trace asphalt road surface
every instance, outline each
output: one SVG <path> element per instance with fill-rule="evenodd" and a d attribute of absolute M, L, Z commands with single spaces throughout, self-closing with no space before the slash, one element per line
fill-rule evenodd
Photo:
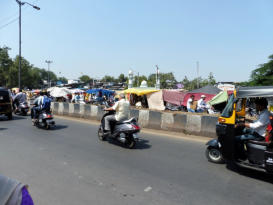
<path fill-rule="evenodd" d="M 126 205 L 148 205 L 153 204 L 158 205 L 193 204 L 225 205 L 229 204 L 268 205 L 273 203 L 273 177 L 254 171 L 242 170 L 238 171 L 231 169 L 225 165 L 212 164 L 207 161 L 204 154 L 205 148 L 205 140 L 195 141 L 154 134 L 141 133 L 142 140 L 135 149 L 129 150 L 117 144 L 99 141 L 97 137 L 97 125 L 89 124 L 71 120 L 56 118 L 57 127 L 53 130 L 43 130 L 32 126 L 30 118 L 18 116 L 12 121 L 7 121 L 0 117 L 0 173 L 29 184 L 32 197 L 36 205 Z"/>

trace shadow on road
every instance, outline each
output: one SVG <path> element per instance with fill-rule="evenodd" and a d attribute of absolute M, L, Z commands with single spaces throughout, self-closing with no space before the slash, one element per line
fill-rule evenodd
<path fill-rule="evenodd" d="M 15 115 L 13 115 L 13 119 L 11 120 L 7 120 L 9 119 L 5 116 L 0 116 L 0 121 L 7 121 L 20 120 L 26 119 L 26 117 L 19 116 Z"/>
<path fill-rule="evenodd" d="M 151 145 L 149 144 L 149 140 L 146 140 L 142 139 L 140 140 L 138 141 L 140 142 L 137 142 L 135 149 L 147 149 L 151 148 Z"/>
<path fill-rule="evenodd" d="M 273 174 L 270 174 L 254 170 L 241 167 L 238 166 L 233 163 L 227 163 L 225 167 L 231 171 L 235 172 L 240 175 L 252 178 L 254 179 L 263 181 L 269 183 L 273 184 Z"/>
<path fill-rule="evenodd" d="M 136 144 L 135 148 L 132 149 L 147 149 L 151 148 L 151 145 L 147 143 L 149 143 L 149 140 L 139 140 Z M 109 138 L 107 139 L 108 143 L 115 145 L 120 146 L 125 148 L 126 146 L 117 140 L 111 139 L 113 138 Z"/>
<path fill-rule="evenodd" d="M 0 131 L 9 129 L 7 128 L 0 128 Z"/>
<path fill-rule="evenodd" d="M 61 125 L 57 124 L 56 126 L 55 124 L 55 127 L 51 129 L 52 131 L 56 130 L 60 130 L 68 128 L 68 125 Z"/>

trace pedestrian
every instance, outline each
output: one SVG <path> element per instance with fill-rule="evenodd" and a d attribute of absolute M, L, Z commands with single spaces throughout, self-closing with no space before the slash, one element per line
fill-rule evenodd
<path fill-rule="evenodd" d="M 187 102 L 187 108 L 188 112 L 195 112 L 194 105 L 194 100 L 195 96 L 193 95 L 191 95 Z"/>

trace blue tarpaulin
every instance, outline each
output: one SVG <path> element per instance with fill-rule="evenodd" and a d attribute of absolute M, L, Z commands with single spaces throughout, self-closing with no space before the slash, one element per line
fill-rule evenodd
<path fill-rule="evenodd" d="M 105 95 L 108 97 L 112 95 L 114 95 L 115 91 L 103 89 L 90 89 L 85 92 L 89 94 L 94 94 L 99 97 L 101 97 Z M 100 95 L 102 96 L 99 96 Z"/>

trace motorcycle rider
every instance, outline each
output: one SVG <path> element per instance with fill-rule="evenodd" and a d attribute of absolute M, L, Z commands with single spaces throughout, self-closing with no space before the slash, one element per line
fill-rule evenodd
<path fill-rule="evenodd" d="M 119 93 L 119 101 L 116 102 L 112 107 L 104 109 L 106 110 L 104 111 L 111 111 L 115 110 L 116 112 L 115 114 L 106 116 L 105 119 L 105 126 L 104 131 L 105 129 L 105 135 L 109 135 L 111 132 L 111 122 L 114 122 L 123 121 L 129 118 L 130 106 L 129 102 L 125 100 L 125 96 L 122 92 L 120 95 Z"/>
<path fill-rule="evenodd" d="M 16 94 L 13 100 L 13 106 L 14 106 L 16 110 L 15 110 L 16 112 L 18 108 L 20 103 L 26 102 L 27 98 L 26 94 L 23 92 L 22 93 L 22 88 L 21 90 L 20 88 L 19 93 Z"/>
<path fill-rule="evenodd" d="M 40 92 L 40 96 L 35 99 L 33 103 L 35 106 L 32 107 L 31 112 L 31 116 L 32 120 L 33 120 L 37 119 L 38 115 L 39 112 L 43 109 L 51 110 L 50 109 L 50 105 L 46 107 L 43 107 L 45 101 L 50 101 L 51 103 L 51 99 L 47 97 L 47 92 Z"/>

